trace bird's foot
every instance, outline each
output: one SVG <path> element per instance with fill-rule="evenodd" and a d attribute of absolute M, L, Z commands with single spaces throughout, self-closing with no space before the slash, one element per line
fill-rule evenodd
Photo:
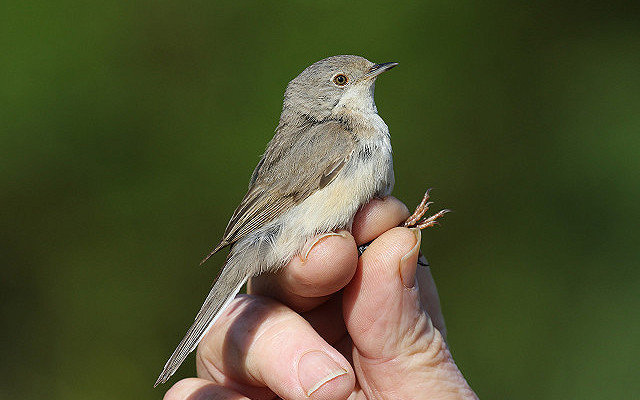
<path fill-rule="evenodd" d="M 437 220 L 445 214 L 452 210 L 444 209 L 429 217 L 421 219 L 429 208 L 432 203 L 428 201 L 431 188 L 426 191 L 426 192 L 420 204 L 416 208 L 415 212 L 403 223 L 398 226 L 409 228 L 417 228 L 421 230 L 430 226 L 439 225 Z M 358 247 L 359 256 L 363 253 L 372 242 L 369 242 L 359 246 Z M 428 266 L 428 263 L 425 258 L 424 261 L 419 261 L 418 264 Z"/>
<path fill-rule="evenodd" d="M 452 211 L 448 209 L 444 209 L 429 217 L 421 219 L 429 208 L 432 203 L 428 201 L 431 188 L 426 191 L 426 192 L 420 204 L 416 208 L 414 212 L 401 226 L 409 228 L 417 228 L 421 230 L 425 228 L 430 227 L 435 225 L 439 225 L 437 220 L 445 214 Z"/>

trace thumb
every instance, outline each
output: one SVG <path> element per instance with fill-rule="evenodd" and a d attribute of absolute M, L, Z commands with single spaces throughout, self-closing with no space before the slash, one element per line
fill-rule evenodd
<path fill-rule="evenodd" d="M 344 292 L 343 302 L 345 322 L 354 345 L 353 362 L 361 388 L 369 396 L 375 394 L 405 398 L 414 397 L 419 393 L 421 397 L 447 395 L 451 398 L 476 398 L 454 363 L 443 336 L 435 327 L 421 300 L 421 290 L 416 274 L 421 234 L 418 229 L 395 228 L 379 236 L 361 256 L 355 276 Z"/>

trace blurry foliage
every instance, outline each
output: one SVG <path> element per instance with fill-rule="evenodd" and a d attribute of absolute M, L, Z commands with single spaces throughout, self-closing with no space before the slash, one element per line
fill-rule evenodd
<path fill-rule="evenodd" d="M 636 375 L 640 356 L 640 262 L 638 247 L 640 211 L 640 14 L 637 2 L 396 2 L 371 0 L 364 2 L 127 2 L 5 2 L 0 5 L 0 235 L 3 348 L 0 399 L 70 399 L 159 398 L 167 387 L 151 389 L 157 374 L 195 314 L 224 256 L 217 256 L 201 269 L 197 262 L 216 243 L 276 125 L 285 84 L 310 63 L 334 54 L 360 54 L 376 62 L 399 61 L 400 66 L 378 80 L 377 105 L 392 134 L 397 182 L 395 195 L 412 207 L 429 185 L 437 206 L 453 208 L 440 227 L 425 233 L 423 248 L 432 262 L 449 328 L 449 340 L 455 359 L 480 397 L 494 399 L 551 399 L 630 398 L 640 390 Z M 177 375 L 190 376 L 194 370 L 193 356 Z"/>

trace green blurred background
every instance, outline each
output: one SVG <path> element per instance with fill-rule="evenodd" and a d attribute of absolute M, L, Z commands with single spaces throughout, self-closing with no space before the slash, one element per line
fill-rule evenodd
<path fill-rule="evenodd" d="M 423 248 L 432 263 L 448 324 L 450 345 L 457 363 L 476 392 L 485 399 L 603 399 L 636 397 L 639 390 L 640 331 L 639 204 L 640 198 L 640 11 L 638 2 L 396 2 L 224 1 L 118 1 L 102 2 L 3 2 L 0 6 L 0 218 L 2 355 L 0 399 L 156 399 L 170 386 L 152 389 L 152 384 L 199 307 L 224 256 L 219 254 L 202 269 L 197 263 L 219 239 L 278 120 L 284 88 L 304 67 L 328 55 L 357 53 L 377 62 L 398 61 L 401 65 L 378 81 L 376 96 L 378 109 L 392 132 L 397 183 L 395 194 L 412 208 L 431 185 L 436 206 L 453 208 L 440 227 L 425 232 Z M 192 356 L 176 376 L 190 376 L 195 369 Z"/>

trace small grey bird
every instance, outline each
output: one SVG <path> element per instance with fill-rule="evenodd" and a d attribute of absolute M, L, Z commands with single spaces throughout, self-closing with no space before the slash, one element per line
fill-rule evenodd
<path fill-rule="evenodd" d="M 154 386 L 166 382 L 200 341 L 249 278 L 263 273 L 276 271 L 297 255 L 304 254 L 305 242 L 317 235 L 343 229 L 350 230 L 356 211 L 373 198 L 389 196 L 394 186 L 391 143 L 388 127 L 378 114 L 374 99 L 375 80 L 380 74 L 398 65 L 394 62 L 375 64 L 359 56 L 342 55 L 326 58 L 311 65 L 290 82 L 285 92 L 282 112 L 275 134 L 251 177 L 248 191 L 228 223 L 221 241 L 202 262 L 228 245 L 230 250 L 225 264 L 190 328 L 169 359 Z M 432 225 L 446 210 L 420 221 L 429 204 L 427 193 L 421 204 L 405 225 L 422 228 Z"/>

